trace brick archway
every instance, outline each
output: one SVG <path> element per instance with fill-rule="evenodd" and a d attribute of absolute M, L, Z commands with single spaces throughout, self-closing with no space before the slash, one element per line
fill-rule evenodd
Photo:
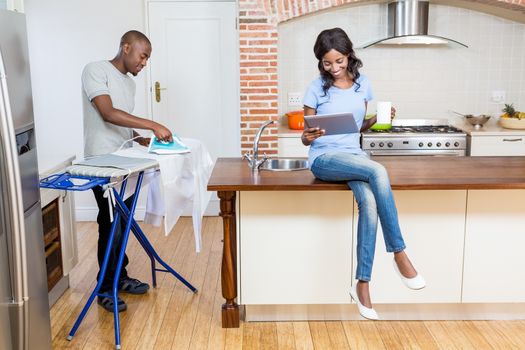
<path fill-rule="evenodd" d="M 277 45 L 278 35 L 277 28 L 278 24 L 292 19 L 323 10 L 349 4 L 367 3 L 369 0 L 239 0 L 240 96 L 241 134 L 241 149 L 243 153 L 251 149 L 255 133 L 263 122 L 269 120 L 278 120 L 278 68 Z M 525 13 L 525 0 L 466 0 L 469 1 L 517 12 Z M 270 155 L 277 155 L 277 127 L 270 126 L 260 140 L 259 149 Z"/>

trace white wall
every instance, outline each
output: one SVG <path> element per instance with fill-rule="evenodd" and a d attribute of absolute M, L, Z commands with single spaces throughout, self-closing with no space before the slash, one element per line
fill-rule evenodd
<path fill-rule="evenodd" d="M 472 10 L 432 4 L 429 10 L 429 33 L 448 37 L 467 44 L 469 48 L 454 46 L 421 48 L 377 46 L 355 51 L 365 66 L 360 70 L 371 79 L 376 99 L 392 101 L 397 109 L 399 118 L 455 118 L 450 109 L 465 113 L 499 113 L 503 105 L 491 102 L 491 91 L 504 89 L 508 103 L 512 101 L 518 110 L 525 110 L 525 25 L 520 23 Z M 345 30 L 356 46 L 384 37 L 386 30 L 386 3 L 335 9 L 285 22 L 279 26 L 279 105 L 281 114 L 293 109 L 287 106 L 287 92 L 304 92 L 309 83 L 318 76 L 317 62 L 313 52 L 315 39 L 321 30 L 338 26 Z"/>
<path fill-rule="evenodd" d="M 116 54 L 121 35 L 128 30 L 134 29 L 145 32 L 145 15 L 144 0 L 119 0 L 105 1 L 101 0 L 81 1 L 59 0 L 25 0 L 25 10 L 27 17 L 28 35 L 37 143 L 40 169 L 48 168 L 54 165 L 45 163 L 58 163 L 67 155 L 76 155 L 77 159 L 83 159 L 83 129 L 80 75 L 84 65 L 92 61 L 111 59 Z M 80 219 L 93 219 L 97 211 L 96 204 L 90 191 L 76 194 L 77 218 Z M 137 89 L 134 114 L 148 118 L 146 72 L 144 71 L 136 77 Z"/>

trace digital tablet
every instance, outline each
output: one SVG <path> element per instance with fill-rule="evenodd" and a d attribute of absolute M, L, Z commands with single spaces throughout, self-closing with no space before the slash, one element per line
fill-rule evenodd
<path fill-rule="evenodd" d="M 338 113 L 336 114 L 328 114 L 320 115 L 304 116 L 305 124 L 305 129 L 317 127 L 325 130 L 325 135 L 347 134 L 352 133 L 359 133 L 360 131 L 356 123 L 352 113 Z"/>

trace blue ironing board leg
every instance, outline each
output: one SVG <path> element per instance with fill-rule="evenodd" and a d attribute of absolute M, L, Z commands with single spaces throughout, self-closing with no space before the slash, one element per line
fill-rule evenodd
<path fill-rule="evenodd" d="M 112 224 L 103 262 L 95 289 L 94 289 L 76 321 L 69 334 L 66 340 L 72 340 L 72 339 L 79 327 L 88 310 L 95 298 L 99 293 L 101 287 L 106 273 L 110 254 L 113 246 L 116 230 L 117 226 L 119 222 L 119 213 L 117 210 L 114 217 L 114 220 Z M 124 193 L 125 187 L 125 182 L 124 182 L 121 189 L 121 195 L 125 194 Z"/>
<path fill-rule="evenodd" d="M 147 238 L 139 226 L 133 218 L 132 219 L 134 225 L 132 226 L 133 230 L 132 231 L 137 238 L 141 243 L 148 254 L 152 254 L 156 261 L 157 261 L 167 270 L 155 269 L 155 271 L 168 272 L 172 274 L 191 290 L 195 293 L 199 291 L 187 281 L 179 274 L 166 263 L 161 259 L 149 242 Z M 116 198 L 117 203 L 117 207 L 121 210 L 124 218 L 129 218 L 129 210 L 121 198 Z"/>
<path fill-rule="evenodd" d="M 140 229 L 139 225 L 138 225 L 134 219 L 133 218 L 131 229 L 140 244 L 141 245 L 148 256 L 150 260 L 151 269 L 152 275 L 152 283 L 154 288 L 156 288 L 157 284 L 156 277 L 156 270 L 155 259 L 154 257 L 148 249 L 142 238 L 134 232 L 136 232 Z M 126 221 L 126 223 L 128 219 L 128 215 L 120 208 L 119 209 L 121 212 L 121 214 Z M 128 209 L 126 205 L 127 212 L 129 213 L 129 207 Z"/>
<path fill-rule="evenodd" d="M 116 349 L 120 349 L 120 327 L 118 307 L 118 287 L 119 279 L 123 263 L 128 240 L 133 220 L 133 213 L 135 212 L 143 177 L 143 172 L 141 172 L 138 177 L 135 192 L 126 222 L 126 226 L 123 235 L 119 256 L 112 287 L 112 295 L 114 306 L 114 328 Z M 115 194 L 115 198 L 121 199 L 121 197 L 117 194 L 114 188 Z M 122 209 L 116 210 L 117 214 L 115 215 L 119 215 Z"/>

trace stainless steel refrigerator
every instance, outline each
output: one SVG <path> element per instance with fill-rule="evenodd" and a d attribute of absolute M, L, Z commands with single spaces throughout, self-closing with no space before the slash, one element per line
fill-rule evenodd
<path fill-rule="evenodd" d="M 51 335 L 43 236 L 36 147 L 34 126 L 25 16 L 19 13 L 4 10 L 0 10 L 0 349 L 9 349 L 40 350 L 51 349 Z"/>

